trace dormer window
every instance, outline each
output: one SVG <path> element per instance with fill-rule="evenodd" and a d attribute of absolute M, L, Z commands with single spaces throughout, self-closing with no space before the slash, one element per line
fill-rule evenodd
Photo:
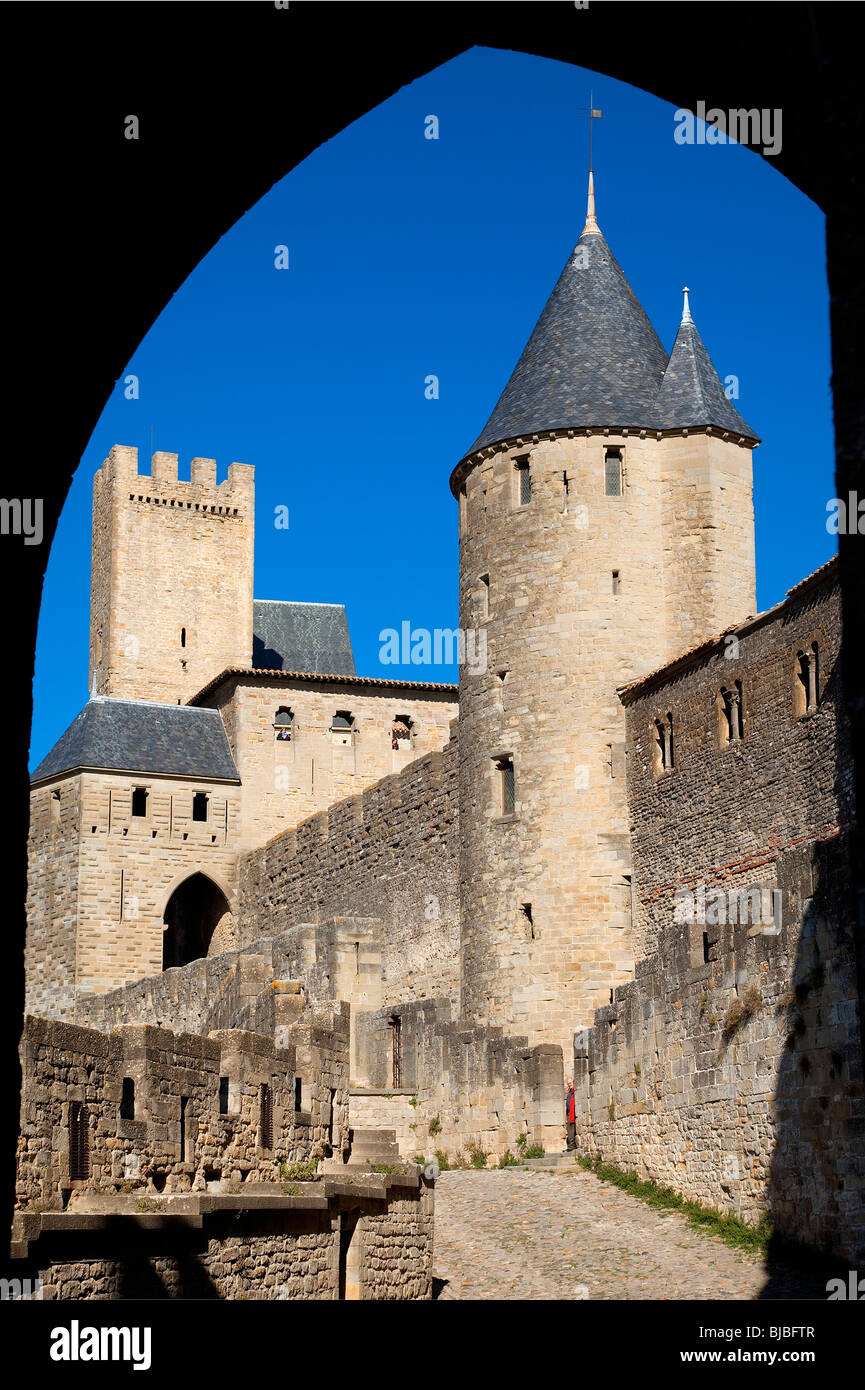
<path fill-rule="evenodd" d="M 287 707 L 279 707 L 275 714 L 273 723 L 274 723 L 276 741 L 291 741 L 292 736 L 294 716 L 292 710 Z"/>

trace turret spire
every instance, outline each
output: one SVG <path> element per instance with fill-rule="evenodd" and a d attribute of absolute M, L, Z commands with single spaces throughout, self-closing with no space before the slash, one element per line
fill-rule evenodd
<path fill-rule="evenodd" d="M 592 234 L 600 235 L 600 229 L 597 222 L 595 212 L 595 204 L 593 182 L 593 174 L 590 169 L 589 176 L 588 190 L 587 213 L 586 222 L 581 235 Z"/>
<path fill-rule="evenodd" d="M 693 321 L 691 315 L 688 296 L 689 294 L 689 287 L 683 287 L 684 302 L 681 323 L 692 323 Z"/>

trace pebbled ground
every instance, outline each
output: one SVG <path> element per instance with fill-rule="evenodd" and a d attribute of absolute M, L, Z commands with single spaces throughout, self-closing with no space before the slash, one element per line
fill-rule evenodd
<path fill-rule="evenodd" d="M 826 1298 L 825 1276 L 807 1275 L 791 1269 L 767 1266 L 762 1258 L 732 1250 L 716 1238 L 691 1229 L 680 1214 L 658 1212 L 580 1168 L 555 1171 L 508 1169 L 483 1171 L 449 1171 L 441 1173 L 436 1184 L 434 1297 L 459 1300 L 572 1300 L 576 1298 L 607 1300 L 730 1300 Z"/>

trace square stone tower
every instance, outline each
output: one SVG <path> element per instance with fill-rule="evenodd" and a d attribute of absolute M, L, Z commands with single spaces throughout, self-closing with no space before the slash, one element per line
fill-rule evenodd
<path fill-rule="evenodd" d="M 90 634 L 90 688 L 100 695 L 175 703 L 184 702 L 228 666 L 251 666 L 253 632 L 254 469 L 247 464 L 231 463 L 226 480 L 217 485 L 215 459 L 193 458 L 190 482 L 178 481 L 178 455 L 160 452 L 153 454 L 151 475 L 139 475 L 136 448 L 115 445 L 94 478 Z"/>

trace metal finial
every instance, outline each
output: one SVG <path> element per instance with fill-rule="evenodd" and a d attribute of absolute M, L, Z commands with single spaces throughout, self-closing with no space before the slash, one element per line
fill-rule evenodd
<path fill-rule="evenodd" d="M 684 301 L 682 318 L 681 323 L 692 323 L 693 321 L 690 310 L 688 297 L 689 293 L 689 289 L 686 285 L 683 289 Z"/>

